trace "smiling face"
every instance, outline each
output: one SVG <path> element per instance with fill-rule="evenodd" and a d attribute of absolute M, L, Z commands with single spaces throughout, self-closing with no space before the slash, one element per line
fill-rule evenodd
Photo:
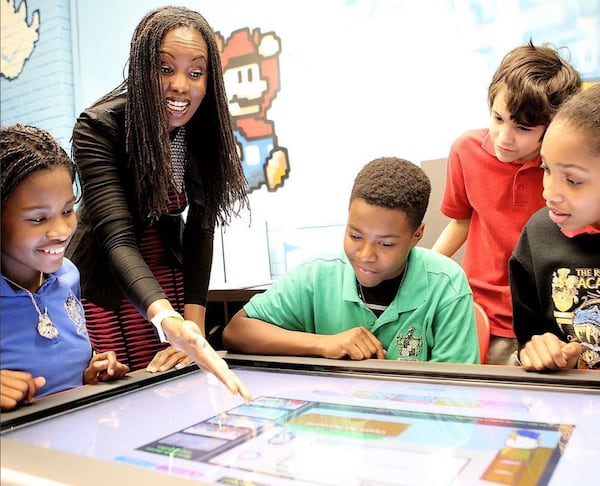
<path fill-rule="evenodd" d="M 166 33 L 161 43 L 160 52 L 161 71 L 160 76 L 170 130 L 183 126 L 188 123 L 199 107 L 207 91 L 208 73 L 208 46 L 201 34 L 195 29 L 187 27 L 178 27 Z"/>
<path fill-rule="evenodd" d="M 75 230 L 77 224 L 74 208 L 75 199 L 71 175 L 66 167 L 56 166 L 52 168 L 37 170 L 26 177 L 14 190 L 2 206 L 1 232 L 1 254 L 2 274 L 24 287 L 34 291 L 39 285 L 40 272 L 49 273 L 57 271 L 61 266 L 66 248 Z"/>
<path fill-rule="evenodd" d="M 551 123 L 545 136 L 541 152 L 543 161 L 542 166 L 544 170 L 543 186 L 544 186 L 543 196 L 549 209 L 549 215 L 551 220 L 563 229 L 572 231 L 590 225 L 600 229 L 600 154 L 591 152 L 592 143 L 589 139 L 590 135 L 585 134 L 560 118 Z"/>
<path fill-rule="evenodd" d="M 511 115 L 506 106 L 504 91 L 500 91 L 494 100 L 491 110 L 490 128 L 489 131 L 494 147 L 494 151 L 497 158 L 502 162 L 510 162 L 519 161 L 523 163 L 533 159 L 538 156 L 541 145 L 541 140 L 544 133 L 545 126 L 541 125 L 531 127 L 520 124 L 511 119 Z"/>
<path fill-rule="evenodd" d="M 404 210 L 390 209 L 368 204 L 363 198 L 356 198 L 351 201 L 344 243 L 344 250 L 349 260 L 352 265 L 358 281 L 363 287 L 374 287 L 383 281 L 397 277 L 404 271 L 410 250 L 420 241 L 423 233 L 423 224 L 415 230 L 409 226 Z"/>

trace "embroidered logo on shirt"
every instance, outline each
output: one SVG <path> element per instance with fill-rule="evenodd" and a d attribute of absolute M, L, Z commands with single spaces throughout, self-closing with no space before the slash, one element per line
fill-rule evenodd
<path fill-rule="evenodd" d="M 396 344 L 398 352 L 399 360 L 417 360 L 423 346 L 423 338 L 420 336 L 414 336 L 415 328 L 411 327 L 406 335 L 399 334 L 396 338 Z"/>
<path fill-rule="evenodd" d="M 579 279 L 576 275 L 570 275 L 570 270 L 567 268 L 560 268 L 553 273 L 552 284 L 552 298 L 557 309 L 563 312 L 568 310 L 576 303 L 578 303 L 578 291 L 577 286 Z"/>
<path fill-rule="evenodd" d="M 83 306 L 81 302 L 74 294 L 70 289 L 65 302 L 65 308 L 67 313 L 69 317 L 76 327 L 78 334 L 82 334 L 86 332 L 85 321 L 85 316 Z"/>

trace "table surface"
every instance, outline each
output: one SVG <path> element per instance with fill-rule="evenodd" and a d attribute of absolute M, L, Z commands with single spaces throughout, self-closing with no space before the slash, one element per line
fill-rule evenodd
<path fill-rule="evenodd" d="M 258 293 L 262 293 L 270 287 L 270 284 L 263 284 L 250 287 L 238 288 L 234 287 L 230 288 L 221 288 L 209 289 L 208 296 L 208 302 L 244 302 L 250 299 L 254 295 Z"/>
<path fill-rule="evenodd" d="M 529 373 L 518 367 L 483 365 L 473 365 L 375 360 L 358 361 L 292 357 L 224 354 L 231 367 L 247 368 L 262 367 L 284 370 L 311 369 L 328 374 L 340 374 L 355 373 L 364 376 L 372 374 L 394 377 L 400 376 L 416 379 L 438 380 L 438 383 L 495 383 L 511 386 L 536 387 L 550 390 L 554 388 L 600 395 L 600 372 L 577 370 L 558 373 Z M 105 485 L 107 477 L 115 477 L 130 484 L 191 484 L 190 480 L 165 475 L 144 469 L 106 462 L 29 445 L 5 437 L 0 441 L 3 484 L 31 484 L 41 478 L 73 484 Z M 193 372 L 198 368 L 193 365 L 183 369 L 159 374 L 142 371 L 135 372 L 118 381 L 82 387 L 39 399 L 35 403 L 1 415 L 3 434 L 18 425 L 41 419 L 46 415 L 67 413 L 74 405 L 81 406 L 98 402 L 166 380 Z M 206 484 L 196 480 L 193 484 Z"/>

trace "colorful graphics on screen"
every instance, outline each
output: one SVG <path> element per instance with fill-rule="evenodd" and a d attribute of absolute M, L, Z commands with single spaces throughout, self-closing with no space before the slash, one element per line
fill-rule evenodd
<path fill-rule="evenodd" d="M 398 410 L 384 406 L 380 408 L 269 396 L 264 396 L 142 446 L 137 450 L 222 467 L 221 484 L 237 484 L 245 479 L 244 474 L 257 473 L 271 477 L 313 484 L 333 485 L 342 484 L 471 484 L 472 479 L 493 484 L 530 485 L 545 484 L 559 461 L 574 427 L 570 425 L 489 418 L 411 410 Z M 445 401 L 443 397 L 399 395 L 389 394 L 378 398 L 389 403 L 403 401 L 417 403 L 435 402 L 437 406 L 478 408 L 487 406 L 481 401 Z M 179 465 L 177 473 L 190 476 L 195 474 L 190 466 L 189 475 Z"/>

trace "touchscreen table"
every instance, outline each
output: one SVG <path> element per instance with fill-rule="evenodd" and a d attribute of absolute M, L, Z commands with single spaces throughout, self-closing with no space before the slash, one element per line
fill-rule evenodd
<path fill-rule="evenodd" d="M 494 484 L 534 485 L 541 484 L 584 484 L 597 477 L 600 454 L 600 397 L 596 391 L 560 387 L 500 384 L 419 378 L 372 373 L 352 373 L 233 365 L 236 372 L 255 396 L 248 405 L 229 393 L 213 376 L 197 370 L 85 407 L 5 431 L 1 438 L 151 471 L 168 476 L 229 485 L 453 485 Z"/>

